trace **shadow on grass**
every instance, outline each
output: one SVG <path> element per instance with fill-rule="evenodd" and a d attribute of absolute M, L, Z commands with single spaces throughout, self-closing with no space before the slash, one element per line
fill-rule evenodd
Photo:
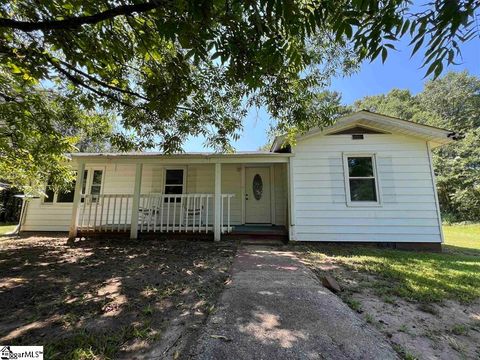
<path fill-rule="evenodd" d="M 161 338 L 164 332 L 183 323 L 195 324 L 204 320 L 221 290 L 234 254 L 234 244 L 217 244 L 205 242 L 171 241 L 91 240 L 78 242 L 68 247 L 65 238 L 23 238 L 2 241 L 0 252 L 0 311 L 0 342 L 15 345 L 45 345 L 45 358 L 117 358 L 120 349 L 124 354 L 143 349 L 148 349 L 149 344 Z"/>
<path fill-rule="evenodd" d="M 358 245 L 341 246 L 335 245 L 314 244 L 295 247 L 300 256 L 318 273 L 325 262 L 333 263 L 347 269 L 375 276 L 370 280 L 361 284 L 369 286 L 382 295 L 396 295 L 411 301 L 430 302 L 437 302 L 447 299 L 454 299 L 464 302 L 470 302 L 480 297 L 480 257 L 477 251 L 465 253 L 456 249 L 451 249 L 444 253 L 437 253 L 415 252 L 385 249 Z"/>

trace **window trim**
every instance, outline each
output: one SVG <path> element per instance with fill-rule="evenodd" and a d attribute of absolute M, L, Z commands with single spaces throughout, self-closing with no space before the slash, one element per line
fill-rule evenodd
<path fill-rule="evenodd" d="M 377 154 L 372 152 L 366 153 L 358 152 L 360 153 L 342 153 L 343 159 L 344 181 L 345 187 L 345 191 L 346 205 L 349 207 L 382 207 L 382 199 L 381 188 L 378 174 L 377 161 Z M 372 163 L 373 177 L 375 181 L 375 186 L 377 201 L 351 201 L 350 184 L 350 180 L 348 162 L 348 157 L 369 157 L 372 159 Z"/>
<path fill-rule="evenodd" d="M 187 192 L 187 167 L 185 166 L 168 166 L 163 168 L 163 179 L 162 194 L 165 195 L 165 187 L 167 186 L 166 182 L 166 178 L 167 170 L 182 170 L 183 172 L 183 177 L 182 182 L 183 180 L 182 189 L 182 195 L 186 194 Z M 170 202 L 166 202 L 167 204 L 171 204 Z"/>

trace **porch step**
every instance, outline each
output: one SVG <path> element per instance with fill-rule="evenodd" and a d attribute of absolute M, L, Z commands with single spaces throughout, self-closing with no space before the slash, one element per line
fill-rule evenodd
<path fill-rule="evenodd" d="M 243 243 L 265 245 L 283 244 L 288 242 L 288 232 L 284 226 L 261 226 L 243 225 L 235 226 L 231 233 L 223 234 L 222 238 L 234 240 L 239 240 Z"/>
<path fill-rule="evenodd" d="M 272 239 L 252 238 L 245 238 L 247 239 L 243 239 L 239 242 L 243 245 L 248 245 L 269 246 L 282 246 L 287 242 L 281 239 Z"/>

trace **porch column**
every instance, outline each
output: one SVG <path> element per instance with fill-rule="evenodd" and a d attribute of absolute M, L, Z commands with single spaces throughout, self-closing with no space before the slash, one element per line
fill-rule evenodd
<path fill-rule="evenodd" d="M 137 239 L 138 235 L 138 228 L 139 210 L 141 190 L 141 184 L 143 165 L 142 163 L 137 163 L 136 166 L 135 178 L 133 198 L 132 205 L 131 222 L 130 235 L 130 239 Z"/>
<path fill-rule="evenodd" d="M 221 163 L 215 163 L 215 191 L 214 204 L 215 202 L 214 209 L 214 241 L 220 241 L 221 237 L 221 179 Z"/>
<path fill-rule="evenodd" d="M 80 203 L 81 195 L 82 188 L 85 168 L 85 164 L 86 163 L 82 162 L 78 164 L 76 180 L 74 193 L 74 197 L 72 207 L 72 214 L 70 226 L 69 231 L 69 239 L 70 241 L 75 239 L 77 235 L 78 225 L 78 216 L 79 214 L 78 207 Z"/>

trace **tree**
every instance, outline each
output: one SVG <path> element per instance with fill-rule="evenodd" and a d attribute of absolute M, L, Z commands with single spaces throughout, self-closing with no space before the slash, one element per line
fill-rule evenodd
<path fill-rule="evenodd" d="M 50 80 L 71 84 L 71 95 L 83 94 L 95 101 L 95 106 L 119 115 L 127 132 L 138 135 L 135 145 L 143 148 L 158 145 L 167 152 L 178 151 L 187 135 L 204 135 L 208 144 L 218 150 L 230 150 L 229 139 L 236 138 L 247 108 L 253 105 L 264 106 L 281 125 L 300 129 L 329 123 L 329 117 L 314 116 L 306 107 L 315 102 L 332 72 L 339 68 L 348 71 L 359 61 L 381 57 L 384 61 L 400 37 L 412 35 L 412 53 L 417 52 L 424 43 L 426 73 L 439 75 L 445 65 L 453 63 L 459 54 L 460 44 L 479 34 L 473 21 L 475 12 L 480 6 L 477 0 L 433 0 L 419 12 L 410 11 L 408 0 L 274 1 L 188 0 L 100 1 L 50 0 L 41 2 L 30 0 L 4 1 L 0 2 L 0 64 L 23 79 Z M 123 147 L 133 145 L 129 138 L 118 136 L 115 142 Z"/>
<path fill-rule="evenodd" d="M 11 75 L 0 72 L 0 92 L 3 98 L 0 109 L 0 179 L 15 186 L 19 190 L 30 195 L 40 195 L 45 188 L 45 184 L 49 181 L 54 189 L 66 188 L 74 177 L 68 164 L 68 153 L 78 151 L 77 144 L 83 146 L 88 142 L 92 146 L 100 146 L 105 143 L 105 139 L 111 132 L 111 119 L 107 116 L 85 111 L 79 104 L 79 99 L 75 100 L 41 88 Z"/>
<path fill-rule="evenodd" d="M 441 207 L 443 214 L 453 220 L 480 220 L 480 116 L 480 79 L 465 72 L 456 73 L 451 71 L 442 78 L 426 83 L 422 92 L 414 96 L 407 90 L 400 90 L 396 89 L 385 95 L 372 96 L 356 101 L 354 107 L 358 109 L 366 109 L 409 120 L 456 131 L 464 135 L 463 139 L 433 151 L 433 164 L 437 179 L 437 188 Z"/>

